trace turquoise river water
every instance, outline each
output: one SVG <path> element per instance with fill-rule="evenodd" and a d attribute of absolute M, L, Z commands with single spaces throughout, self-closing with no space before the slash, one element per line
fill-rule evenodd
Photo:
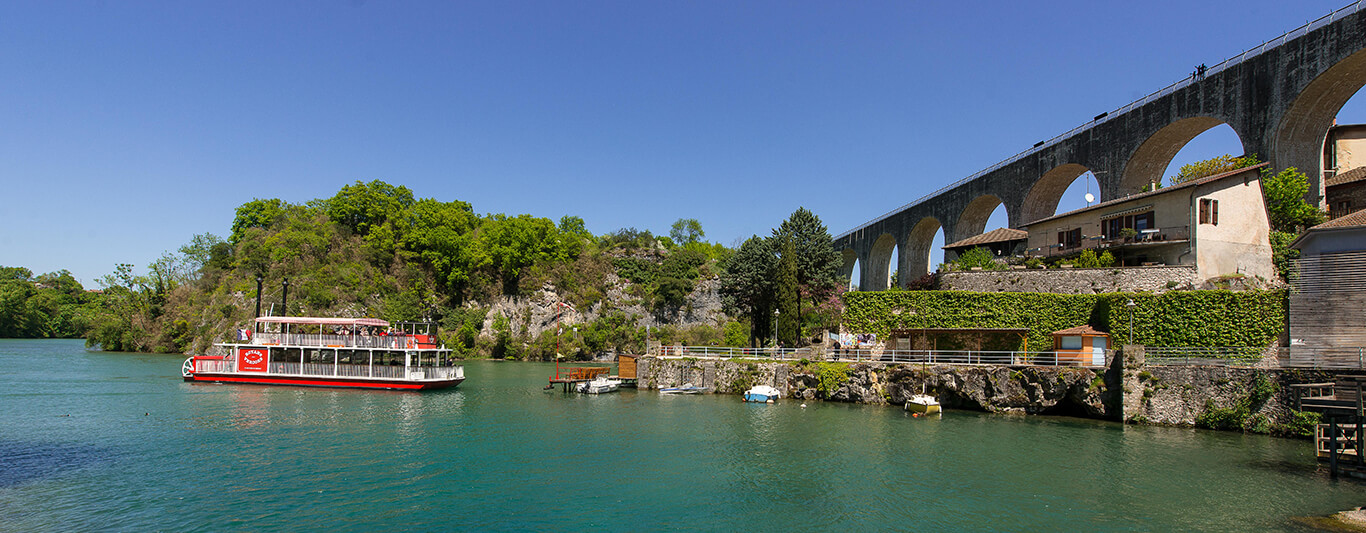
<path fill-rule="evenodd" d="M 940 419 L 914 418 L 897 408 L 786 400 L 772 405 L 743 404 L 735 395 L 666 396 L 632 389 L 599 397 L 542 391 L 551 364 L 473 361 L 466 364 L 467 381 L 456 389 L 423 393 L 184 383 L 179 376 L 181 356 L 88 352 L 79 341 L 0 341 L 0 531 L 558 530 L 563 529 L 769 531 L 801 530 L 1028 531 L 1231 531 L 1302 530 L 1293 517 L 1326 514 L 1366 503 L 1366 484 L 1330 480 L 1316 465 L 1309 442 L 1219 432 L 1131 426 L 1088 420 L 949 412 Z"/>

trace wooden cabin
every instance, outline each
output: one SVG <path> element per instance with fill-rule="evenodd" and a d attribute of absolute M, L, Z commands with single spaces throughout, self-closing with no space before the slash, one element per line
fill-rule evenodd
<path fill-rule="evenodd" d="M 1110 340 L 1108 334 L 1095 329 L 1088 325 L 1075 327 L 1053 332 L 1054 345 L 1053 349 L 1057 355 L 1057 361 L 1058 365 L 1105 366 L 1106 351 L 1110 348 Z"/>

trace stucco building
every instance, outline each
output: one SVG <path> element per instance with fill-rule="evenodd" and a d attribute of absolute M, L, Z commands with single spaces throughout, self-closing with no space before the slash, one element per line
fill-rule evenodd
<path fill-rule="evenodd" d="M 1366 124 L 1353 124 L 1351 125 L 1336 125 L 1330 128 L 1325 141 L 1323 159 L 1324 174 L 1323 178 L 1325 203 L 1324 207 L 1332 219 L 1348 215 L 1366 208 Z"/>
<path fill-rule="evenodd" d="M 1275 277 L 1269 238 L 1269 222 L 1258 174 L 1267 164 L 1262 164 L 1108 201 L 1083 209 L 1056 215 L 1026 224 L 1029 254 L 1035 256 L 1074 255 L 1088 248 L 1111 252 L 1122 266 L 1159 265 L 1194 265 L 1201 280 L 1228 274 L 1240 274 L 1270 279 Z"/>

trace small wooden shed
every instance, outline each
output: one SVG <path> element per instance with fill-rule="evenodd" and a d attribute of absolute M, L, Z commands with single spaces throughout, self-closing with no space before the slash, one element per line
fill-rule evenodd
<path fill-rule="evenodd" d="M 632 380 L 637 379 L 637 363 L 638 355 L 622 354 L 617 354 L 618 376 L 621 379 L 628 379 Z"/>
<path fill-rule="evenodd" d="M 1054 345 L 1053 349 L 1057 355 L 1058 365 L 1073 364 L 1085 366 L 1105 366 L 1105 351 L 1110 348 L 1110 341 L 1108 333 L 1102 332 L 1088 325 L 1084 325 L 1053 332 Z"/>

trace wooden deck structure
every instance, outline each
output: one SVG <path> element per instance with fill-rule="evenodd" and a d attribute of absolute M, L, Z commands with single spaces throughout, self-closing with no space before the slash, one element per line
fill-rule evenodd
<path fill-rule="evenodd" d="M 553 388 L 556 384 L 560 384 L 565 392 L 570 391 L 576 384 L 593 380 L 598 377 L 605 377 L 622 381 L 621 386 L 632 388 L 636 386 L 637 380 L 637 359 L 641 356 L 630 354 L 620 354 L 616 356 L 617 374 L 612 376 L 610 366 L 562 367 L 557 366 L 556 375 L 549 378 L 547 390 Z"/>
<path fill-rule="evenodd" d="M 551 388 L 556 384 L 560 384 L 565 392 L 570 391 L 575 384 L 590 381 L 600 376 L 607 376 L 610 372 L 610 367 L 576 367 L 558 368 L 556 375 L 549 378 L 549 384 L 546 388 Z"/>
<path fill-rule="evenodd" d="M 1316 454 L 1320 462 L 1328 462 L 1331 477 L 1336 477 L 1341 473 L 1366 478 L 1366 456 L 1363 452 L 1363 425 L 1366 421 L 1366 396 L 1362 393 L 1366 385 L 1366 375 L 1341 375 L 1335 382 L 1290 385 L 1296 392 L 1296 407 L 1301 410 L 1320 412 L 1322 422 L 1316 427 L 1315 438 Z"/>

